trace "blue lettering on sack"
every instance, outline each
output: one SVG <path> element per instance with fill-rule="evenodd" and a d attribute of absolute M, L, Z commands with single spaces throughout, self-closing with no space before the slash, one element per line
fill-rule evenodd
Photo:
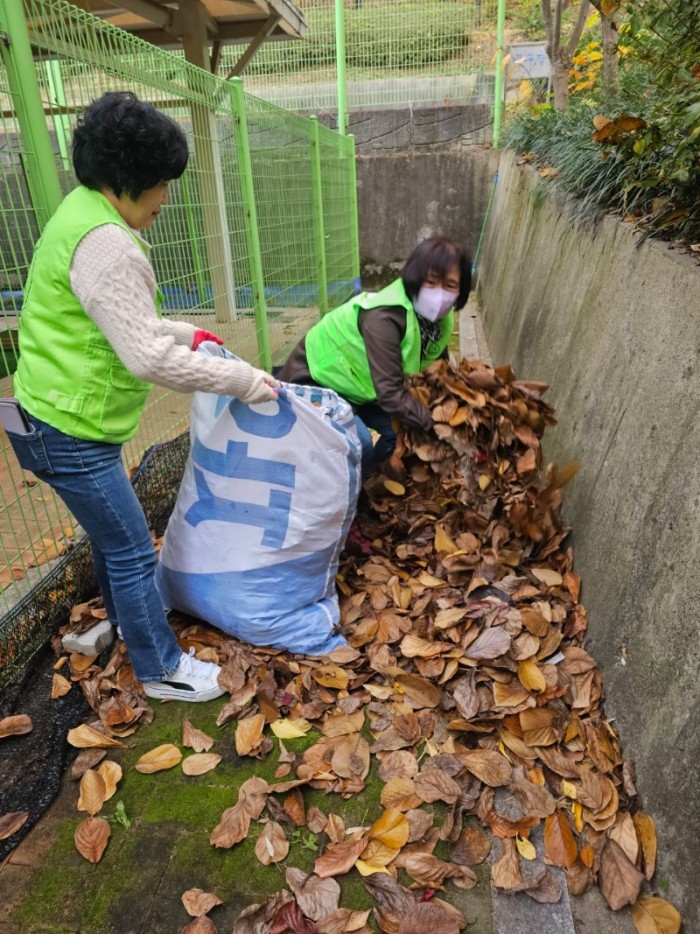
<path fill-rule="evenodd" d="M 262 545 L 273 548 L 282 548 L 288 528 L 291 505 L 291 494 L 284 491 L 270 490 L 267 505 L 245 503 L 216 496 L 209 487 L 203 472 L 195 467 L 194 472 L 198 498 L 185 514 L 185 521 L 193 527 L 204 521 L 221 521 L 263 528 Z"/>
<path fill-rule="evenodd" d="M 248 456 L 248 443 L 228 440 L 226 453 L 208 448 L 196 438 L 192 450 L 192 460 L 206 471 L 225 477 L 246 480 L 252 480 L 294 488 L 296 468 L 293 464 Z"/>
<path fill-rule="evenodd" d="M 249 406 L 234 398 L 228 404 L 229 412 L 239 428 L 247 433 L 261 438 L 276 439 L 284 437 L 291 431 L 297 420 L 297 416 L 292 407 L 285 390 L 280 388 L 277 401 L 278 411 L 271 415 L 255 411 Z"/>

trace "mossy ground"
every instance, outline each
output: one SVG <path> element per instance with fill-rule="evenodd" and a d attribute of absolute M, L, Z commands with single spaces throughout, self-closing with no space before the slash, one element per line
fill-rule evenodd
<path fill-rule="evenodd" d="M 233 724 L 218 728 L 215 723 L 220 703 L 213 702 L 195 708 L 174 703 L 157 706 L 155 720 L 127 740 L 129 749 L 108 755 L 121 764 L 125 773 L 113 798 L 105 804 L 101 815 L 112 818 L 120 801 L 131 823 L 129 829 L 114 821 L 108 848 L 99 864 L 88 864 L 74 848 L 73 834 L 84 813 L 56 819 L 54 843 L 30 876 L 25 894 L 12 913 L 12 922 L 23 934 L 71 932 L 98 934 L 141 932 L 172 934 L 186 925 L 188 917 L 179 899 L 192 886 L 216 893 L 225 904 L 210 913 L 220 931 L 232 930 L 233 920 L 244 906 L 260 901 L 285 886 L 284 870 L 291 865 L 309 872 L 315 859 L 315 837 L 305 828 L 293 835 L 288 858 L 280 865 L 262 866 L 254 855 L 254 844 L 263 825 L 253 822 L 248 838 L 228 851 L 211 847 L 208 837 L 224 810 L 236 802 L 240 785 L 254 774 L 273 781 L 279 754 L 278 741 L 265 761 L 236 755 Z M 213 750 L 223 757 L 216 769 L 200 777 L 186 777 L 180 767 L 145 776 L 132 768 L 143 753 L 165 742 L 180 745 L 183 715 L 215 739 Z M 348 826 L 370 823 L 381 811 L 379 800 L 382 785 L 374 762 L 364 792 L 346 800 L 314 789 L 304 789 L 305 804 L 339 814 Z M 488 873 L 484 866 L 476 889 L 463 893 L 449 884 L 445 896 L 463 909 L 473 934 L 487 934 L 491 930 Z M 355 869 L 341 879 L 341 905 L 368 909 L 373 903 Z M 62 792 L 64 815 L 77 802 L 78 785 L 66 778 Z M 317 738 L 313 733 L 302 739 L 284 741 L 288 750 L 300 752 Z"/>

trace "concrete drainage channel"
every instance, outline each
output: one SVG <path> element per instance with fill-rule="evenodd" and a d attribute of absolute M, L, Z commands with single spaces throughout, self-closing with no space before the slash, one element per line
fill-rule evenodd
<path fill-rule="evenodd" d="M 615 913 L 608 909 L 599 890 L 594 886 L 585 895 L 571 898 L 568 893 L 566 875 L 563 870 L 549 866 L 561 890 L 561 899 L 554 903 L 541 903 L 523 893 L 509 894 L 491 885 L 492 920 L 493 934 L 635 934 L 636 930 L 628 908 Z M 469 359 L 479 359 L 490 365 L 493 361 L 484 332 L 476 298 L 472 296 L 459 315 L 459 342 L 460 356 Z M 545 869 L 543 831 L 542 825 L 532 831 L 531 839 L 539 856 L 529 864 L 530 876 L 540 873 Z M 513 811 L 519 807 L 513 798 L 502 790 L 496 797 L 496 810 L 505 816 L 516 818 L 521 815 Z M 492 837 L 488 865 L 492 865 L 502 856 L 502 841 Z"/>

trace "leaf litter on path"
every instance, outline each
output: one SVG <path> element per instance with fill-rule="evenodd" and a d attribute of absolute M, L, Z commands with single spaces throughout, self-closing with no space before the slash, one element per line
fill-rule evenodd
<path fill-rule="evenodd" d="M 405 467 L 400 481 L 380 475 L 367 480 L 357 522 L 361 534 L 349 537 L 337 576 L 346 646 L 321 659 L 246 645 L 205 625 L 176 624 L 181 646 L 222 665 L 221 683 L 231 695 L 218 716 L 219 727 L 234 720 L 237 753 L 262 758 L 279 748 L 278 785 L 250 778 L 209 836 L 213 847 L 232 847 L 242 840 L 267 807 L 270 812 L 255 852 L 263 862 L 285 859 L 290 813 L 304 816 L 303 786 L 347 797 L 364 791 L 371 756 L 379 760 L 383 813 L 369 815 L 365 828 L 327 827 L 336 837 L 317 858 L 315 874 L 287 868 L 288 890 L 244 911 L 236 924 L 245 930 L 369 931 L 359 912 L 339 916 L 337 876 L 357 865 L 377 905 L 374 916 L 383 931 L 459 931 L 466 923 L 460 912 L 440 898 L 421 903 L 421 891 L 476 883 L 471 868 L 486 857 L 490 842 L 468 816 L 503 840 L 503 854 L 492 868 L 493 884 L 507 891 L 524 891 L 539 901 L 554 901 L 561 895 L 550 869 L 520 872 L 534 856 L 531 828 L 544 823 L 544 861 L 564 869 L 570 891 L 578 895 L 597 881 L 611 908 L 631 905 L 638 930 L 672 930 L 677 912 L 666 902 L 639 893 L 653 873 L 656 851 L 655 825 L 637 802 L 632 762 L 623 760 L 618 736 L 604 713 L 602 675 L 583 647 L 588 622 L 560 510 L 563 488 L 578 466 L 544 466 L 540 438 L 555 421 L 553 408 L 542 398 L 546 384 L 517 380 L 512 369 L 463 360 L 457 367 L 441 360 L 410 380 L 411 390 L 433 413 L 434 435 L 400 430 L 396 454 Z M 113 745 L 153 716 L 119 642 L 105 668 L 71 669 L 98 718 L 72 733 L 71 742 L 84 747 Z M 94 816 L 88 819 L 81 852 L 93 859 L 106 842 Z M 184 719 L 182 744 L 207 754 L 213 741 Z M 319 738 L 300 755 L 286 753 L 281 739 L 305 734 L 311 725 Z M 179 763 L 176 746 L 152 750 L 156 769 Z M 422 805 L 442 801 L 448 816 L 438 828 Z M 518 812 L 501 813 L 496 789 L 506 789 Z M 287 812 L 273 796 L 295 790 L 294 809 Z M 431 853 L 439 840 L 448 844 L 450 859 L 440 860 Z M 397 865 L 406 870 L 418 892 L 397 882 Z M 305 819 L 320 828 L 318 808 L 309 810 Z"/>

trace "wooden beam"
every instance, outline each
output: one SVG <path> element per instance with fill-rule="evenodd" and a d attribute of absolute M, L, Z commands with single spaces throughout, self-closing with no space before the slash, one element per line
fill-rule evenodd
<path fill-rule="evenodd" d="M 175 11 L 167 7 L 162 6 L 149 0 L 105 0 L 109 5 L 121 10 L 127 10 L 159 26 L 165 31 L 173 35 L 179 35 L 176 31 L 176 22 L 177 16 Z"/>
<path fill-rule="evenodd" d="M 269 16 L 267 20 L 261 27 L 239 59 L 226 76 L 226 80 L 236 76 L 240 75 L 262 44 L 268 37 L 278 24 L 281 18 L 279 14 L 275 13 Z"/>

